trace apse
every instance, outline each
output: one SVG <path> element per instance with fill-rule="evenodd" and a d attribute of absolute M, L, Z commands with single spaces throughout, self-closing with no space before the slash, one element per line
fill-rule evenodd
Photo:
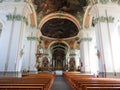
<path fill-rule="evenodd" d="M 63 69 L 63 68 L 66 64 L 66 56 L 68 49 L 68 47 L 63 43 L 59 43 L 61 42 L 57 43 L 56 43 L 51 46 L 51 50 L 52 56 L 53 67 L 56 67 L 54 68 L 58 70 L 62 69 Z"/>
<path fill-rule="evenodd" d="M 60 39 L 64 38 L 68 38 L 76 36 L 79 32 L 79 31 L 76 25 L 71 21 L 67 19 L 63 18 L 54 18 L 49 20 L 45 23 L 44 23 L 41 29 L 41 31 L 42 35 L 50 38 L 56 38 Z"/>

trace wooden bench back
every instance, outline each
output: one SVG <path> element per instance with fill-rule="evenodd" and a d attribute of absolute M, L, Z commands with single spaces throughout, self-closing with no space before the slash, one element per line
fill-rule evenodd
<path fill-rule="evenodd" d="M 24 77 L 20 78 L 13 77 L 11 78 L 0 78 L 0 90 L 50 90 L 52 84 L 54 79 L 54 75 L 47 73 L 41 73 L 43 74 L 38 74 L 28 75 Z"/>
<path fill-rule="evenodd" d="M 63 74 L 64 76 L 68 81 L 74 89 L 75 90 L 120 90 L 120 79 L 110 78 L 95 78 L 94 76 L 85 74 L 81 74 L 81 75 L 78 73 L 65 73 Z"/>

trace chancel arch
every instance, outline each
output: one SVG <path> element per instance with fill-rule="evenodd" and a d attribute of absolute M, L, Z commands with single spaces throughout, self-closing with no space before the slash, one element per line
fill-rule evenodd
<path fill-rule="evenodd" d="M 53 68 L 53 70 L 65 70 L 65 66 L 67 65 L 67 58 L 66 58 L 68 51 L 68 46 L 66 44 L 59 42 L 55 42 L 57 43 L 52 44 L 50 48 L 50 50 L 52 57 L 52 65 L 51 65 Z"/>

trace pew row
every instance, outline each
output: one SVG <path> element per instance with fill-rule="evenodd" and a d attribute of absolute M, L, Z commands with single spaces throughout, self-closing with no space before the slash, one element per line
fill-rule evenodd
<path fill-rule="evenodd" d="M 77 78 L 86 78 L 95 77 L 91 74 L 82 74 L 79 72 L 64 72 L 63 75 L 71 86 L 75 89 L 76 88 L 76 84 L 72 81 L 72 79 Z"/>
<path fill-rule="evenodd" d="M 120 79 L 110 78 L 95 78 L 95 77 L 90 75 L 90 76 L 85 74 L 85 77 L 83 73 L 82 76 L 79 72 L 79 74 L 74 73 L 70 74 L 72 73 L 67 73 L 67 72 L 63 74 L 66 79 L 69 83 L 74 89 L 75 90 L 120 90 Z"/>
<path fill-rule="evenodd" d="M 43 84 L 0 84 L 0 90 L 45 90 L 45 85 Z"/>
<path fill-rule="evenodd" d="M 30 75 L 20 78 L 14 78 L 16 77 L 8 78 L 0 78 L 0 90 L 14 90 L 12 89 L 17 90 L 50 90 L 51 87 L 54 80 L 54 76 L 55 77 L 53 74 L 47 73 L 40 73 L 38 74 Z"/>

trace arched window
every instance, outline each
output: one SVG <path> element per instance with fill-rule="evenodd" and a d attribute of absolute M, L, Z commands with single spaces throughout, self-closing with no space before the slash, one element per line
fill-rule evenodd
<path fill-rule="evenodd" d="M 0 23 L 0 38 L 1 36 L 3 26 L 1 22 Z"/>

